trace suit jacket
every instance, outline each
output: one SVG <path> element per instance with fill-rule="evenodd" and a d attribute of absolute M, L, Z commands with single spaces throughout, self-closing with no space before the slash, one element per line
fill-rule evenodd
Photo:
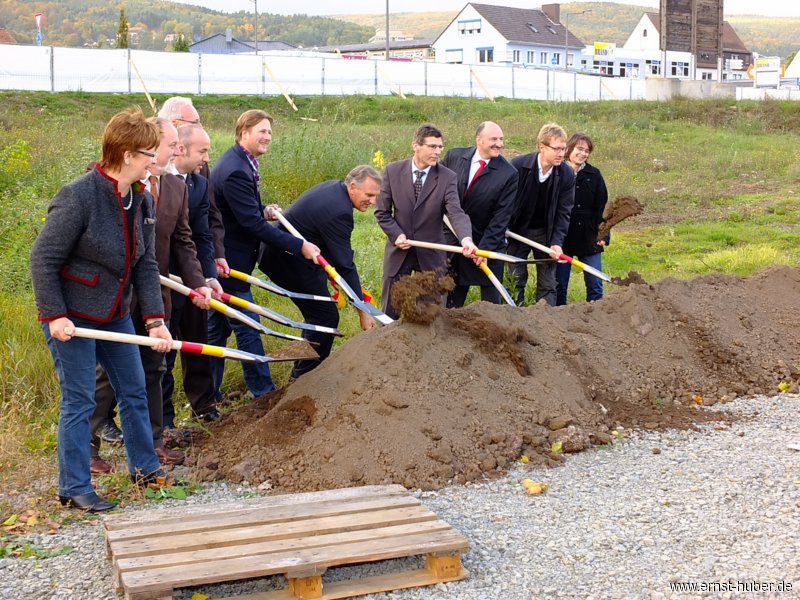
<path fill-rule="evenodd" d="M 380 226 L 387 236 L 384 258 L 384 278 L 396 275 L 409 251 L 416 251 L 421 270 L 439 270 L 445 268 L 446 260 L 444 251 L 415 248 L 408 251 L 397 248 L 394 244 L 398 236 L 404 233 L 408 239 L 439 243 L 444 243 L 442 224 L 443 216 L 447 214 L 460 239 L 471 236 L 472 229 L 469 217 L 463 212 L 458 195 L 456 174 L 443 165 L 435 165 L 430 168 L 419 198 L 415 202 L 411 159 L 386 164 L 380 194 L 376 204 L 375 215 Z"/>
<path fill-rule="evenodd" d="M 565 160 L 559 166 L 553 167 L 551 175 L 552 181 L 551 195 L 545 228 L 548 245 L 556 245 L 563 246 L 569 226 L 570 216 L 574 203 L 575 181 L 575 173 Z M 523 231 L 527 229 L 534 212 L 535 200 L 532 196 L 538 174 L 538 152 L 516 156 L 510 163 L 517 169 L 519 178 L 516 202 L 510 229 L 514 232 L 524 235 Z"/>
<path fill-rule="evenodd" d="M 214 255 L 215 258 L 225 258 L 224 239 L 225 232 L 222 217 L 215 201 L 213 185 L 210 178 L 210 170 L 208 164 L 204 162 L 201 167 L 199 174 L 208 181 L 208 197 L 209 203 L 208 224 L 213 239 Z"/>
<path fill-rule="evenodd" d="M 323 255 L 334 267 L 356 293 L 361 296 L 361 285 L 354 259 L 354 251 L 351 244 L 351 237 L 354 227 L 353 206 L 344 183 L 340 180 L 330 180 L 312 187 L 295 200 L 284 214 L 286 218 L 308 241 L 317 245 Z M 296 291 L 320 294 L 327 294 L 326 282 L 327 278 L 323 269 L 302 257 L 266 248 L 259 267 L 278 283 Z"/>
<path fill-rule="evenodd" d="M 205 285 L 202 269 L 197 257 L 197 250 L 192 239 L 192 232 L 189 226 L 188 201 L 187 189 L 182 179 L 175 175 L 166 173 L 160 176 L 159 199 L 156 209 L 155 254 L 160 274 L 166 277 L 170 272 L 171 260 L 176 267 L 176 274 L 182 278 L 185 285 L 191 288 L 195 288 Z M 166 314 L 168 319 L 171 312 L 171 297 L 169 289 L 162 287 L 162 296 Z"/>
<path fill-rule="evenodd" d="M 214 196 L 223 219 L 225 234 L 224 244 L 226 258 L 231 268 L 250 274 L 256 265 L 259 248 L 261 242 L 293 254 L 299 254 L 303 241 L 270 225 L 263 216 L 264 207 L 251 165 L 242 147 L 237 143 L 223 153 L 217 161 L 211 173 L 214 190 Z M 249 291 L 249 284 L 232 278 L 224 278 L 220 283 L 226 291 Z"/>
<path fill-rule="evenodd" d="M 450 149 L 444 159 L 443 164 L 455 172 L 458 178 L 458 191 L 462 207 L 470 219 L 472 226 L 472 240 L 483 250 L 504 251 L 507 245 L 505 233 L 508 227 L 514 207 L 517 192 L 518 176 L 516 169 L 502 156 L 492 158 L 477 176 L 473 184 L 469 187 L 469 176 L 472 158 L 476 150 L 475 146 Z M 489 285 L 488 279 L 475 265 L 473 261 L 458 255 L 451 255 L 451 269 L 459 285 Z M 503 261 L 491 260 L 488 264 L 494 273 L 501 279 L 503 275 Z M 445 226 L 445 238 L 449 244 L 457 243 L 455 236 Z"/>
<path fill-rule="evenodd" d="M 209 221 L 210 202 L 208 192 L 209 184 L 206 178 L 199 174 L 189 173 L 185 179 L 188 195 L 188 210 L 189 224 L 197 251 L 197 257 L 201 266 L 204 277 L 210 278 L 218 275 L 215 262 L 215 248 Z"/>

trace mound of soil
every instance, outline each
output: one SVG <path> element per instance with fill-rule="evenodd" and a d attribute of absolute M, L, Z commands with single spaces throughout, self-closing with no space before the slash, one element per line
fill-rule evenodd
<path fill-rule="evenodd" d="M 737 395 L 774 392 L 779 381 L 788 381 L 797 389 L 800 336 L 797 315 L 800 280 L 799 269 L 775 267 L 750 277 L 711 275 L 688 281 L 664 280 L 655 285 L 633 284 L 595 303 L 552 308 L 541 304 L 524 309 L 476 302 L 463 309 L 443 311 L 427 325 L 402 321 L 360 334 L 336 350 L 321 366 L 280 391 L 261 398 L 212 426 L 212 435 L 197 448 L 195 463 L 200 477 L 220 477 L 257 484 L 266 481 L 287 492 L 395 482 L 410 488 L 437 488 L 452 482 L 468 482 L 499 473 L 524 452 L 535 463 L 555 464 L 561 455 L 551 453 L 551 443 L 559 440 L 566 452 L 609 441 L 609 428 L 619 425 L 650 428 L 685 427 L 721 416 L 702 407 Z"/>

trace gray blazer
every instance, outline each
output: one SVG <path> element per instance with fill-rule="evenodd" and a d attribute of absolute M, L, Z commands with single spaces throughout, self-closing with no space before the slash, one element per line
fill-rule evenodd
<path fill-rule="evenodd" d="M 70 316 L 97 322 L 107 322 L 128 315 L 132 291 L 135 286 L 143 318 L 163 318 L 164 312 L 154 248 L 155 221 L 153 208 L 145 198 L 140 185 L 134 184 L 133 202 L 129 210 L 123 210 L 129 196 L 121 199 L 116 192 L 116 183 L 97 167 L 60 189 L 49 206 L 46 222 L 33 245 L 31 256 L 31 276 L 40 321 L 50 321 L 61 317 Z M 127 219 L 133 219 L 132 228 Z"/>
<path fill-rule="evenodd" d="M 392 277 L 398 273 L 408 251 L 397 248 L 394 244 L 398 236 L 404 232 L 408 239 L 445 244 L 443 232 L 443 216 L 447 214 L 460 239 L 471 237 L 472 229 L 469 217 L 463 212 L 457 190 L 457 177 L 454 172 L 440 164 L 432 166 L 427 176 L 419 198 L 415 202 L 411 164 L 409 159 L 386 165 L 380 194 L 376 203 L 375 215 L 380 226 L 387 236 L 384 258 L 384 277 Z M 444 251 L 415 248 L 420 267 L 423 271 L 444 269 L 446 263 Z"/>

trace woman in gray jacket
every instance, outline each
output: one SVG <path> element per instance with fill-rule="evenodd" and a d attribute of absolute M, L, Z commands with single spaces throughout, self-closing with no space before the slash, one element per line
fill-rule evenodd
<path fill-rule="evenodd" d="M 93 490 L 89 466 L 89 420 L 95 405 L 95 366 L 98 361 L 108 373 L 118 399 L 130 474 L 137 483 L 146 484 L 163 475 L 153 447 L 143 369 L 137 346 L 70 336 L 73 327 L 134 334 L 129 312 L 132 292 L 134 287 L 150 336 L 162 340 L 154 349 L 166 353 L 172 340 L 164 321 L 164 312 L 154 248 L 155 213 L 150 199 L 145 197 L 140 181 L 146 176 L 148 166 L 155 161 L 159 138 L 158 130 L 139 109 L 119 112 L 108 122 L 103 134 L 102 157 L 96 168 L 64 186 L 51 201 L 44 226 L 34 244 L 31 256 L 32 281 L 39 315 L 60 382 L 61 394 L 58 431 L 59 497 L 62 504 L 94 512 L 112 509 L 116 504 L 101 499 Z"/>

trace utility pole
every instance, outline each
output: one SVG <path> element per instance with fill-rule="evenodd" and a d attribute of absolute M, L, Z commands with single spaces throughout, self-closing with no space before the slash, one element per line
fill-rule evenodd
<path fill-rule="evenodd" d="M 567 71 L 568 69 L 568 53 L 569 17 L 572 15 L 580 15 L 590 13 L 593 11 L 591 9 L 587 9 L 582 11 L 576 12 L 565 12 L 565 27 L 564 66 L 564 70 Z"/>
<path fill-rule="evenodd" d="M 255 54 L 258 55 L 258 17 L 257 4 L 257 0 L 252 0 L 254 3 L 254 40 Z"/>
<path fill-rule="evenodd" d="M 385 58 L 388 62 L 390 55 L 390 31 L 389 8 L 389 0 L 386 0 L 386 21 L 385 25 L 386 33 L 386 43 Z"/>

